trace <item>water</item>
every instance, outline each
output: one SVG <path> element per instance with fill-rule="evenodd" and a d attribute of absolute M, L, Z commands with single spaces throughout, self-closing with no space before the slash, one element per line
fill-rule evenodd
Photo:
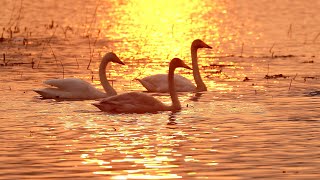
<path fill-rule="evenodd" d="M 93 0 L 84 2 L 67 0 L 61 1 L 46 0 L 41 2 L 33 1 L 3 0 L 1 9 L 0 28 L 4 28 L 0 51 L 5 57 L 0 68 L 1 111 L 0 120 L 0 179 L 176 179 L 318 179 L 320 163 L 319 122 L 320 118 L 319 79 L 320 17 L 318 13 L 320 6 L 319 1 L 268 1 L 254 0 L 249 2 L 242 0 L 235 1 L 215 0 L 185 2 L 181 0 L 171 1 Z M 202 76 L 208 88 L 208 92 L 194 93 L 180 93 L 179 96 L 183 109 L 178 113 L 164 112 L 156 114 L 110 114 L 101 112 L 90 104 L 94 101 L 68 101 L 42 100 L 31 90 L 45 86 L 41 82 L 51 78 L 78 77 L 90 82 L 100 89 L 97 72 L 100 59 L 105 52 L 113 51 L 125 62 L 126 66 L 108 65 L 108 76 L 119 93 L 145 90 L 134 78 L 167 72 L 169 59 L 179 57 L 190 64 L 190 43 L 197 38 L 202 39 L 214 49 L 200 49 L 198 53 Z M 171 103 L 168 94 L 152 94 L 164 102 Z M 192 74 L 187 70 L 176 71 L 192 80 Z M 10 39 L 10 26 L 13 33 Z"/>

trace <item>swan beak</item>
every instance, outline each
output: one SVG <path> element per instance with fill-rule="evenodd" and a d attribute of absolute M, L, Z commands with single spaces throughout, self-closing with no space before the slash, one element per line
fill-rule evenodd
<path fill-rule="evenodd" d="M 213 49 L 212 48 L 212 47 L 206 44 L 205 48 Z"/>
<path fill-rule="evenodd" d="M 212 47 L 202 41 L 201 45 L 203 49 L 204 48 L 212 49 Z"/>
<path fill-rule="evenodd" d="M 191 68 L 187 65 L 186 65 L 184 61 L 180 60 L 181 62 L 180 66 L 181 64 L 180 68 L 181 67 L 192 70 L 192 68 Z"/>
<path fill-rule="evenodd" d="M 125 63 L 121 61 L 120 60 L 119 64 L 124 65 L 125 65 Z"/>
<path fill-rule="evenodd" d="M 124 65 L 126 64 L 119 59 L 116 61 L 118 64 Z"/>
<path fill-rule="evenodd" d="M 182 67 L 184 67 L 184 68 L 192 70 L 192 68 L 191 68 L 187 65 L 184 63 Z"/>
<path fill-rule="evenodd" d="M 188 66 L 187 66 L 185 68 L 190 70 L 194 70 Z"/>

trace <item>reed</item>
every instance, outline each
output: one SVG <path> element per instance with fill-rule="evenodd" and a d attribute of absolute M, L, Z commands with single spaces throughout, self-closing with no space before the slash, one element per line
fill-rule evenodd
<path fill-rule="evenodd" d="M 313 40 L 313 42 L 314 44 L 319 37 L 320 35 L 320 31 L 315 37 Z"/>
<path fill-rule="evenodd" d="M 65 28 L 61 26 L 59 27 L 62 29 L 65 39 L 67 39 L 67 32 L 69 31 L 73 32 L 73 30 L 70 26 L 66 26 Z"/>
<path fill-rule="evenodd" d="M 90 36 L 88 36 L 89 51 L 89 62 L 87 66 L 87 70 L 89 70 L 92 60 L 93 56 L 92 58 L 92 54 L 91 41 Z"/>
<path fill-rule="evenodd" d="M 97 11 L 100 5 L 100 0 L 99 0 L 95 8 L 91 21 L 88 30 L 87 28 L 86 36 L 89 36 L 89 33 L 92 29 L 92 27 L 94 23 L 96 20 L 97 15 Z"/>
<path fill-rule="evenodd" d="M 243 57 L 244 46 L 244 42 L 243 44 L 242 42 L 241 53 L 240 57 Z"/>
<path fill-rule="evenodd" d="M 95 46 L 101 31 L 99 28 L 98 33 L 95 39 L 95 40 L 91 46 L 91 40 L 90 36 L 88 36 L 89 50 L 89 62 L 87 66 L 87 70 L 89 70 L 93 57 L 94 53 L 94 47 L 92 50 L 92 45 L 93 47 Z"/>
<path fill-rule="evenodd" d="M 13 31 L 11 30 L 11 26 L 8 30 L 7 28 L 7 32 L 9 32 L 9 38 L 12 39 L 13 37 Z"/>
<path fill-rule="evenodd" d="M 5 53 L 3 53 L 3 60 L 4 66 L 7 66 L 6 57 Z"/>
<path fill-rule="evenodd" d="M 275 43 L 273 43 L 269 50 L 269 53 L 271 53 L 271 59 L 275 58 L 274 57 L 274 53 L 273 49 L 275 45 Z M 269 76 L 270 64 L 270 60 L 268 57 L 268 61 L 267 59 L 268 62 L 267 67 L 267 75 L 265 76 Z"/>
<path fill-rule="evenodd" d="M 296 74 L 291 80 L 289 86 L 288 91 L 290 91 L 292 83 L 293 79 L 294 81 L 298 74 L 297 72 Z"/>
<path fill-rule="evenodd" d="M 33 58 L 32 57 L 31 64 L 32 69 L 34 69 L 34 65 L 35 63 Z"/>
<path fill-rule="evenodd" d="M 172 24 L 171 29 L 171 34 L 173 38 L 174 36 L 174 24 Z"/>
<path fill-rule="evenodd" d="M 0 43 L 5 41 L 5 39 L 3 35 L 4 35 L 5 28 L 3 26 L 3 30 L 0 38 Z"/>
<path fill-rule="evenodd" d="M 287 35 L 291 40 L 292 36 L 292 24 L 290 24 L 287 32 Z"/>
<path fill-rule="evenodd" d="M 17 18 L 16 19 L 16 26 L 14 27 L 17 27 L 21 19 L 21 14 L 23 7 L 23 0 L 21 0 L 20 3 L 20 5 Z"/>
<path fill-rule="evenodd" d="M 93 83 L 94 78 L 94 74 L 92 70 L 91 71 L 91 82 Z"/>
<path fill-rule="evenodd" d="M 275 52 L 273 51 L 272 50 L 275 45 L 275 43 L 273 43 L 269 50 L 269 52 L 272 54 Z"/>
<path fill-rule="evenodd" d="M 87 70 L 89 70 L 93 57 L 94 48 L 93 50 L 92 47 L 93 46 L 95 46 L 95 44 L 100 33 L 100 28 L 98 31 L 98 35 L 96 39 L 92 45 L 91 42 L 91 37 L 90 39 L 91 35 L 92 27 L 96 20 L 97 14 L 98 9 L 100 5 L 100 0 L 97 3 L 97 4 L 93 13 L 91 21 L 88 29 L 87 29 L 85 37 L 89 38 L 88 39 L 89 49 L 89 62 L 87 66 Z M 87 19 L 86 20 L 87 22 Z"/>
<path fill-rule="evenodd" d="M 13 34 L 15 33 L 19 33 L 20 31 L 19 25 L 22 18 L 23 1 L 24 0 L 20 0 L 20 6 L 17 12 L 17 15 L 18 16 L 14 17 L 14 13 L 16 10 L 16 1 L 15 1 L 13 9 L 12 9 L 9 21 L 7 24 L 7 28 L 6 28 L 10 38 L 13 38 Z M 12 29 L 13 26 L 13 31 Z"/>
<path fill-rule="evenodd" d="M 267 71 L 267 77 L 269 74 L 270 66 L 270 62 L 268 58 Z"/>
<path fill-rule="evenodd" d="M 42 56 L 43 53 L 46 46 L 46 45 L 50 45 L 50 43 L 54 36 L 56 32 L 57 28 L 57 26 L 56 26 L 51 36 L 48 40 L 48 41 L 44 43 L 40 54 L 39 61 L 37 67 L 38 68 L 39 68 Z"/>
<path fill-rule="evenodd" d="M 51 45 L 49 43 L 49 46 L 51 50 L 51 52 L 56 62 L 57 67 L 58 65 L 58 61 L 56 56 L 53 50 Z M 62 68 L 62 73 L 64 79 L 64 73 L 65 75 L 64 70 L 64 66 L 61 60 L 59 60 L 60 64 Z"/>
<path fill-rule="evenodd" d="M 77 65 L 77 69 L 79 69 L 80 68 L 77 57 L 75 57 L 75 58 Z"/>
<path fill-rule="evenodd" d="M 12 26 L 11 23 L 12 20 L 13 22 L 13 16 L 16 6 L 16 2 L 15 0 L 13 8 L 10 15 L 9 22 L 7 23 L 8 27 Z"/>

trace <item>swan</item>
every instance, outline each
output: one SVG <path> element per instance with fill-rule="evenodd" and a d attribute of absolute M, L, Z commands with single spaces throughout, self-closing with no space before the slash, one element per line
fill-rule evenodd
<path fill-rule="evenodd" d="M 192 63 L 193 75 L 195 82 L 197 86 L 196 86 L 188 79 L 180 75 L 176 74 L 174 77 L 176 86 L 176 90 L 179 92 L 191 92 L 196 91 L 198 92 L 203 91 L 207 91 L 207 88 L 202 79 L 200 75 L 198 64 L 197 54 L 197 50 L 200 48 L 207 48 L 212 49 L 212 47 L 208 45 L 201 40 L 197 39 L 192 42 L 191 47 L 191 53 Z M 167 75 L 165 74 L 155 74 L 157 75 L 153 75 L 140 79 L 136 79 L 150 92 L 168 92 L 168 82 Z"/>
<path fill-rule="evenodd" d="M 169 84 L 169 90 L 172 102 L 172 105 L 170 106 L 164 104 L 160 101 L 153 97 L 147 94 L 139 92 L 131 92 L 118 95 L 102 99 L 99 101 L 92 104 L 102 111 L 112 113 L 154 113 L 160 111 L 177 111 L 181 109 L 181 105 L 178 99 L 177 91 L 175 91 L 174 72 L 177 67 L 181 67 L 189 69 L 192 69 L 185 64 L 180 58 L 175 58 L 170 61 L 169 67 L 169 73 L 167 76 Z"/>
<path fill-rule="evenodd" d="M 123 65 L 125 64 L 119 59 L 115 53 L 110 52 L 105 54 L 101 61 L 99 68 L 99 75 L 100 81 L 106 93 L 100 91 L 93 86 L 89 83 L 83 80 L 76 78 L 56 79 L 52 79 L 44 81 L 44 83 L 53 86 L 53 87 L 41 89 L 34 89 L 35 92 L 39 94 L 45 99 L 79 99 L 83 100 L 88 99 L 95 99 L 102 98 L 118 94 L 113 88 L 108 81 L 106 75 L 106 67 L 109 62 L 114 62 Z"/>

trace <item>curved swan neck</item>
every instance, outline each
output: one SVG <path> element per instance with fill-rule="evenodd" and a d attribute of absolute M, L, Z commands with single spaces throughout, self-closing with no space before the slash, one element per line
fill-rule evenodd
<path fill-rule="evenodd" d="M 192 46 L 191 47 L 191 53 L 192 63 L 193 75 L 195 82 L 197 86 L 197 91 L 207 91 L 207 88 L 202 79 L 200 74 L 198 65 L 197 50 L 199 48 L 196 48 Z"/>
<path fill-rule="evenodd" d="M 107 79 L 106 73 L 106 69 L 107 65 L 110 61 L 110 60 L 104 58 L 101 62 L 99 68 L 99 76 L 101 84 L 102 85 L 104 89 L 107 94 L 107 95 L 112 96 L 110 95 L 114 95 L 118 94 L 116 92 L 110 84 Z"/>
<path fill-rule="evenodd" d="M 181 109 L 181 105 L 179 100 L 178 97 L 177 93 L 175 89 L 174 74 L 175 69 L 176 69 L 175 65 L 174 65 L 170 63 L 168 76 L 169 88 L 169 92 L 171 97 L 172 103 L 171 107 L 173 111 L 174 110 L 179 110 Z"/>

